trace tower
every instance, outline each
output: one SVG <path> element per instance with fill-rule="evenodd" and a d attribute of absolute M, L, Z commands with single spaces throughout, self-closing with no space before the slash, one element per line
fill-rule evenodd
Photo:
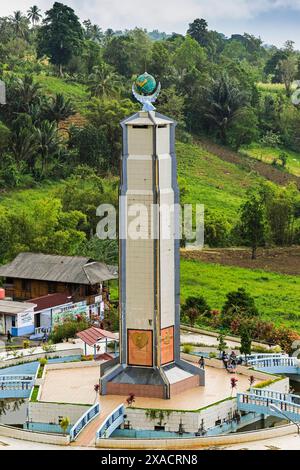
<path fill-rule="evenodd" d="M 199 385 L 204 385 L 204 371 L 180 359 L 179 247 L 180 243 L 178 232 L 179 219 L 176 209 L 179 199 L 176 164 L 175 145 L 175 121 L 156 112 L 148 103 L 143 110 L 126 119 L 121 123 L 123 134 L 123 150 L 120 167 L 119 252 L 120 363 L 101 377 L 101 394 L 131 394 L 169 399 L 171 395 Z M 130 225 L 138 213 L 139 233 L 132 236 Z M 145 83 L 145 79 L 139 77 L 139 83 Z M 146 79 L 151 76 L 144 74 Z"/>

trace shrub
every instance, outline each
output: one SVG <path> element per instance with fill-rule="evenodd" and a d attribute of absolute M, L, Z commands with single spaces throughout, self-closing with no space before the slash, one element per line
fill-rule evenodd
<path fill-rule="evenodd" d="M 230 327 L 233 320 L 235 320 L 237 317 L 242 318 L 248 318 L 257 317 L 259 314 L 257 309 L 255 305 L 254 299 L 246 292 L 244 288 L 240 288 L 236 291 L 230 292 L 226 295 L 227 299 L 222 309 L 221 318 L 223 326 Z"/>
<path fill-rule="evenodd" d="M 187 354 L 191 354 L 192 353 L 194 348 L 193 347 L 191 344 L 184 344 L 182 348 L 182 352 Z"/>
<path fill-rule="evenodd" d="M 68 318 L 63 324 L 55 325 L 53 331 L 50 336 L 51 341 L 55 343 L 59 343 L 66 339 L 75 337 L 77 332 L 87 329 L 89 326 L 88 320 L 84 318 L 79 321 L 75 319 Z"/>
<path fill-rule="evenodd" d="M 218 357 L 217 353 L 215 352 L 210 352 L 209 354 L 209 358 L 213 359 Z"/>

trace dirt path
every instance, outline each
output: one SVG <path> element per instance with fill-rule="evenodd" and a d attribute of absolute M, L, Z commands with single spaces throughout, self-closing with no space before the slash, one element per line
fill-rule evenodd
<path fill-rule="evenodd" d="M 195 144 L 198 144 L 206 150 L 216 155 L 223 160 L 230 163 L 241 165 L 250 172 L 254 172 L 275 183 L 281 185 L 286 185 L 292 182 L 296 183 L 299 190 L 300 188 L 300 178 L 290 174 L 261 161 L 240 154 L 230 149 L 214 143 L 203 137 L 195 139 Z"/>
<path fill-rule="evenodd" d="M 292 246 L 292 247 L 268 249 L 258 249 L 256 260 L 251 260 L 251 253 L 250 249 L 244 248 L 225 248 L 205 249 L 201 251 L 189 251 L 181 250 L 181 255 L 184 259 L 197 260 L 210 263 L 217 263 L 223 265 L 234 266 L 252 269 L 262 269 L 266 271 L 274 272 L 291 275 L 300 275 L 300 246 Z"/>

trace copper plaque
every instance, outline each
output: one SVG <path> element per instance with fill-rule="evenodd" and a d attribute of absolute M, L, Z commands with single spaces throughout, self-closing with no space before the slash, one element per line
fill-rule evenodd
<path fill-rule="evenodd" d="M 174 361 L 174 327 L 172 326 L 161 330 L 161 365 L 166 364 Z"/>
<path fill-rule="evenodd" d="M 152 334 L 152 330 L 128 330 L 128 364 L 135 366 L 147 366 L 151 367 L 153 364 L 153 355 Z"/>

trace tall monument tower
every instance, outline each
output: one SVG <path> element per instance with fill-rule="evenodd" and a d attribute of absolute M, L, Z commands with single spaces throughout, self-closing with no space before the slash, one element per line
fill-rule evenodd
<path fill-rule="evenodd" d="M 144 74 L 138 78 L 133 90 L 135 97 L 144 104 L 143 110 L 124 120 L 121 124 L 123 132 L 123 151 L 121 159 L 119 241 L 120 351 L 120 363 L 101 377 L 101 394 L 132 394 L 140 396 L 167 398 L 186 389 L 204 384 L 204 371 L 180 359 L 179 240 L 178 232 L 179 218 L 175 208 L 179 201 L 175 148 L 175 121 L 156 112 L 152 104 L 160 90 L 152 76 Z M 139 232 L 132 233 L 130 227 L 138 213 Z"/>

